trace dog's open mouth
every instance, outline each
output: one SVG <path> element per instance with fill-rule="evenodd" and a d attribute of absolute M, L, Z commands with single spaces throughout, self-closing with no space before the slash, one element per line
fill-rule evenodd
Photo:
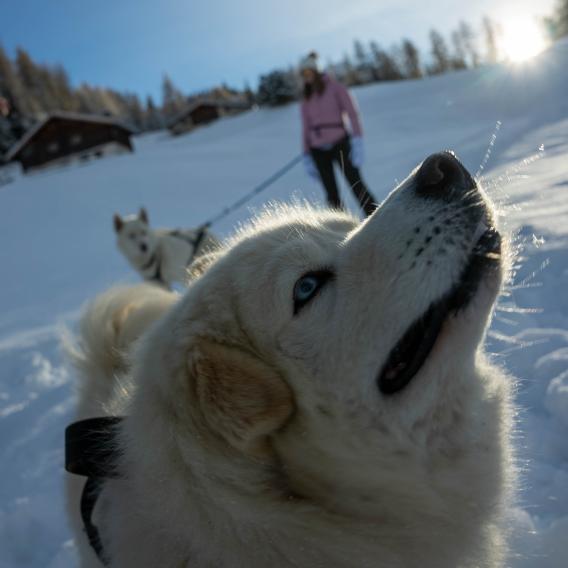
<path fill-rule="evenodd" d="M 468 262 L 456 284 L 440 299 L 432 303 L 423 315 L 412 324 L 392 350 L 379 375 L 378 384 L 380 391 L 384 394 L 393 394 L 405 388 L 423 365 L 435 344 L 445 320 L 467 306 L 475 294 L 484 275 L 490 270 L 494 269 L 500 265 L 501 251 L 501 237 L 497 230 L 483 225 L 483 231 L 473 248 Z"/>

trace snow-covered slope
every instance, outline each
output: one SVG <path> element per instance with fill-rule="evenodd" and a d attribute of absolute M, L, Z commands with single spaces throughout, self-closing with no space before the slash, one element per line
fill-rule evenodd
<path fill-rule="evenodd" d="M 0 563 L 0 567 L 73 567 L 73 551 L 65 521 L 62 488 L 63 430 L 73 413 L 73 378 L 57 349 L 61 322 L 72 325 L 83 302 L 115 282 L 137 280 L 115 248 L 111 222 L 113 212 L 128 213 L 145 204 L 154 226 L 193 227 L 221 210 L 300 152 L 300 131 L 297 105 L 276 110 L 262 110 L 227 119 L 183 137 L 171 138 L 164 132 L 136 139 L 136 153 L 71 168 L 37 173 L 0 188 Z M 381 199 L 427 154 L 452 147 L 474 173 L 480 168 L 498 120 L 501 125 L 483 173 L 488 192 L 500 205 L 504 223 L 517 234 L 514 241 L 521 249 L 517 271 L 495 317 L 487 347 L 520 379 L 519 452 L 525 474 L 524 490 L 514 515 L 516 567 L 561 567 L 568 554 L 568 312 L 568 43 L 559 43 L 529 66 L 514 69 L 498 66 L 418 81 L 369 86 L 355 91 L 363 115 L 367 155 L 364 173 L 372 190 Z M 323 193 L 297 167 L 250 203 L 257 207 L 267 199 L 287 199 L 294 195 L 320 201 Z M 213 227 L 223 236 L 251 213 L 244 207 Z"/>

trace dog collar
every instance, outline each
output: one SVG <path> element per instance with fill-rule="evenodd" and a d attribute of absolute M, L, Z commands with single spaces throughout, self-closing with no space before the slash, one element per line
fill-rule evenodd
<path fill-rule="evenodd" d="M 105 566 L 109 566 L 109 559 L 104 549 L 97 526 L 92 521 L 93 512 L 104 485 L 104 480 L 121 478 L 117 469 L 118 447 L 116 440 L 117 429 L 124 418 L 108 416 L 104 417 L 87 419 L 72 423 L 65 429 L 65 469 L 71 473 L 87 477 L 81 496 L 80 510 L 85 532 L 91 546 L 99 559 Z"/>

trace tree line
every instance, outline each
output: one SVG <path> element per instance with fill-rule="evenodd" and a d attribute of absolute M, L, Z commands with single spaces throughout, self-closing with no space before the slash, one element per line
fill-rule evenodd
<path fill-rule="evenodd" d="M 36 62 L 23 48 L 17 48 L 14 59 L 10 59 L 0 44 L 0 157 L 37 121 L 54 112 L 71 112 L 115 117 L 139 132 L 156 130 L 164 127 L 193 101 L 204 97 L 220 100 L 251 95 L 224 85 L 185 96 L 167 74 L 162 77 L 162 100 L 158 105 L 150 95 L 143 101 L 137 94 L 83 84 L 74 89 L 65 70 L 61 65 L 50 66 Z"/>
<path fill-rule="evenodd" d="M 553 14 L 549 17 L 545 18 L 545 25 L 547 26 L 549 34 L 553 39 L 557 39 L 568 36 L 568 0 L 557 0 L 556 7 Z"/>
<path fill-rule="evenodd" d="M 464 20 L 446 37 L 433 28 L 429 33 L 429 49 L 424 55 L 412 40 L 406 38 L 386 49 L 373 40 L 366 45 L 358 40 L 354 41 L 352 54 L 345 54 L 341 61 L 328 63 L 326 70 L 348 86 L 362 85 L 374 82 L 417 79 L 439 74 L 497 63 L 500 58 L 498 45 L 502 30 L 499 24 L 485 16 L 477 30 Z M 298 98 L 300 90 L 298 84 L 299 78 L 294 68 L 276 69 L 260 77 L 257 98 L 257 103 L 274 106 L 287 103 Z M 568 36 L 568 0 L 558 0 L 553 14 L 542 21 L 543 29 L 552 40 Z"/>
<path fill-rule="evenodd" d="M 52 66 L 38 63 L 22 48 L 17 48 L 14 59 L 10 59 L 0 44 L 0 156 L 37 121 L 52 112 L 63 111 L 112 116 L 124 121 L 137 131 L 149 131 L 163 128 L 192 102 L 205 97 L 218 100 L 240 98 L 262 105 L 272 106 L 286 103 L 298 98 L 300 92 L 298 75 L 294 67 L 274 70 L 261 76 L 256 93 L 248 86 L 239 90 L 224 85 L 189 95 L 184 94 L 166 74 L 162 81 L 162 100 L 157 104 L 150 95 L 142 101 L 137 94 L 83 84 L 73 87 L 64 68 L 59 65 Z M 328 63 L 327 70 L 348 86 L 361 85 L 373 82 L 415 79 L 497 62 L 499 57 L 498 49 L 499 25 L 486 17 L 478 30 L 463 21 L 446 37 L 433 28 L 429 34 L 429 50 L 424 55 L 411 39 L 406 38 L 387 49 L 373 41 L 366 44 L 358 40 L 354 41 L 352 54 L 345 54 L 341 61 Z M 553 16 L 544 21 L 552 38 L 568 35 L 568 0 L 559 0 Z"/>
<path fill-rule="evenodd" d="M 498 59 L 497 43 L 500 32 L 499 25 L 487 17 L 482 20 L 481 30 L 475 30 L 469 23 L 462 21 L 456 29 L 451 32 L 448 39 L 435 29 L 430 30 L 429 35 L 430 48 L 424 55 L 411 39 L 406 38 L 387 49 L 372 40 L 366 45 L 358 39 L 354 41 L 352 54 L 345 54 L 341 61 L 328 63 L 326 70 L 348 86 L 362 85 L 374 82 L 419 79 L 424 77 L 496 63 Z M 293 68 L 275 70 L 261 77 L 259 82 L 258 99 L 260 104 L 276 105 L 286 103 L 298 97 L 298 76 Z"/>

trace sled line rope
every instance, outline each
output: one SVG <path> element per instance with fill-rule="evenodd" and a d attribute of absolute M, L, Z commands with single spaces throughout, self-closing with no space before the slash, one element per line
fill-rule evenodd
<path fill-rule="evenodd" d="M 239 208 L 266 189 L 290 170 L 303 158 L 302 153 L 296 156 L 285 165 L 246 194 L 232 204 L 223 209 L 219 214 L 204 222 L 200 227 L 208 228 Z"/>

